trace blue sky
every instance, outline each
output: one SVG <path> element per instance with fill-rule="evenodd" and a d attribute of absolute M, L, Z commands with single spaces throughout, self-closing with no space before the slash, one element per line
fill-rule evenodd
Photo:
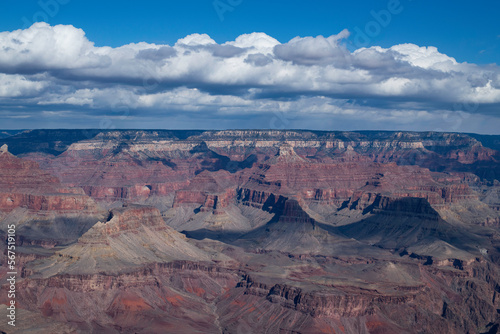
<path fill-rule="evenodd" d="M 500 43 L 499 2 L 398 0 L 345 2 L 333 1 L 267 1 L 255 0 L 151 1 L 130 2 L 116 1 L 41 0 L 3 3 L 0 18 L 0 31 L 4 31 L 4 55 L 0 52 L 0 70 L 3 74 L 0 97 L 0 128 L 61 127 L 112 127 L 210 128 L 271 127 L 275 126 L 291 128 L 304 127 L 335 130 L 372 129 L 435 130 L 499 133 L 500 78 L 499 69 Z M 49 51 L 53 55 L 61 54 L 57 63 L 51 62 Z M 206 63 L 198 69 L 197 53 Z M 46 21 L 48 25 L 29 26 L 35 21 Z M 142 41 L 124 51 L 122 46 Z M 8 33 L 25 28 L 25 34 Z M 259 79 L 252 76 L 259 71 L 263 72 Z M 118 103 L 109 99 L 109 95 L 119 99 Z M 266 35 L 247 35 L 258 32 Z"/>
<path fill-rule="evenodd" d="M 367 22 L 372 21 L 371 11 L 377 12 L 387 8 L 388 0 L 354 1 L 334 1 L 316 0 L 311 2 L 288 0 L 269 1 L 261 0 L 232 0 L 235 6 L 229 5 L 231 0 L 220 0 L 234 9 L 224 13 L 221 21 L 212 0 L 190 1 L 175 1 L 153 0 L 131 1 L 64 0 L 55 15 L 37 15 L 43 8 L 37 0 L 21 2 L 3 1 L 0 30 L 7 31 L 22 28 L 26 22 L 47 17 L 50 24 L 70 24 L 83 29 L 89 38 L 99 46 L 117 46 L 133 42 L 147 41 L 151 43 L 173 44 L 180 38 L 193 33 L 206 33 L 219 43 L 234 39 L 241 34 L 255 32 L 264 32 L 284 43 L 296 36 L 330 36 L 346 28 L 351 31 L 356 27 L 363 29 Z M 498 63 L 500 59 L 500 1 L 444 1 L 400 0 L 402 12 L 393 16 L 389 25 L 382 29 L 381 33 L 372 39 L 370 44 L 388 47 L 396 44 L 407 43 L 436 46 L 439 51 L 455 58 L 460 62 L 466 61 L 481 64 Z M 52 0 L 40 1 L 53 9 Z"/>

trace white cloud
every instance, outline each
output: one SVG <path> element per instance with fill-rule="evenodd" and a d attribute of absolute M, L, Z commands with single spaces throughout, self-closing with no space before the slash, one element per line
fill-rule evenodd
<path fill-rule="evenodd" d="M 286 61 L 290 61 L 296 64 L 303 65 L 332 65 L 342 67 L 349 63 L 350 54 L 345 47 L 339 44 L 339 41 L 348 37 L 350 33 L 346 29 L 337 35 L 333 35 L 327 38 L 322 36 L 314 37 L 296 37 L 287 43 L 274 46 L 274 54 L 279 58 Z"/>
<path fill-rule="evenodd" d="M 88 41 L 83 30 L 77 29 L 72 26 L 59 25 L 52 27 L 45 23 L 36 23 L 26 30 L 18 30 L 11 32 L 4 32 L 0 33 L 0 44 L 3 48 L 0 52 L 0 63 L 4 69 L 10 67 L 22 72 L 29 71 L 52 69 L 58 69 L 98 67 L 105 67 L 110 65 L 111 60 L 101 53 L 101 49 L 95 48 L 93 43 Z"/>
<path fill-rule="evenodd" d="M 209 35 L 205 34 L 199 34 L 195 33 L 197 34 L 192 34 L 187 36 L 184 38 L 178 40 L 176 44 L 177 45 L 185 45 L 190 46 L 205 45 L 216 44 L 216 42 L 212 39 L 211 39 Z"/>
<path fill-rule="evenodd" d="M 275 46 L 280 44 L 279 41 L 264 33 L 253 33 L 249 34 L 245 34 L 241 35 L 234 40 L 226 43 L 227 44 L 242 48 L 247 48 L 255 50 L 255 53 L 272 54 Z"/>
<path fill-rule="evenodd" d="M 444 71 L 452 70 L 458 64 L 455 59 L 444 54 L 439 53 L 437 47 L 422 47 L 412 44 L 401 44 L 391 47 L 390 49 L 400 54 L 403 61 L 406 61 L 411 64 L 426 69 L 436 69 Z"/>
<path fill-rule="evenodd" d="M 326 115 L 324 114 L 385 119 L 397 123 L 397 119 L 424 118 L 428 120 L 446 110 L 454 113 L 456 104 L 470 103 L 488 106 L 483 113 L 496 115 L 491 111 L 500 104 L 500 71 L 497 65 L 479 66 L 474 64 L 460 63 L 431 46 L 423 47 L 412 44 L 403 44 L 385 48 L 377 46 L 348 51 L 342 42 L 350 36 L 347 30 L 328 37 L 297 37 L 284 44 L 263 33 L 242 34 L 234 40 L 219 45 L 207 34 L 193 34 L 180 39 L 172 46 L 147 43 L 133 43 L 118 47 L 97 47 L 87 39 L 83 30 L 64 25 L 50 26 L 45 23 L 37 23 L 27 29 L 0 33 L 0 109 L 17 104 L 29 109 L 38 110 L 36 106 L 73 107 L 84 114 L 87 107 L 95 114 L 100 110 L 125 106 L 145 116 L 149 110 L 160 111 L 179 110 L 199 112 L 216 115 L 250 115 L 278 111 L 288 113 Z M 482 113 L 482 107 L 474 110 Z"/>
<path fill-rule="evenodd" d="M 45 86 L 46 88 L 46 83 L 38 81 L 31 81 L 27 79 L 21 75 L 9 75 L 0 73 L 0 97 L 9 97 L 30 96 L 39 93 Z"/>

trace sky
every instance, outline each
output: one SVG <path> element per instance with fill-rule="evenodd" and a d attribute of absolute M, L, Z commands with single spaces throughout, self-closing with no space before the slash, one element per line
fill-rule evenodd
<path fill-rule="evenodd" d="M 0 11 L 0 129 L 59 128 L 95 128 L 216 129 L 239 128 L 344 130 L 393 130 L 466 132 L 500 134 L 500 3 L 496 1 L 428 1 L 420 0 L 350 1 L 274 1 L 248 0 L 152 1 L 39 0 L 18 2 L 5 0 Z"/>

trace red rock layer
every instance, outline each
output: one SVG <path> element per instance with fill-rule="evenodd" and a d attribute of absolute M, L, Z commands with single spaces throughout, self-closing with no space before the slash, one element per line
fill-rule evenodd
<path fill-rule="evenodd" d="M 18 207 L 25 207 L 33 211 L 68 212 L 95 212 L 97 209 L 95 202 L 87 196 L 81 189 L 64 187 L 57 178 L 40 169 L 37 163 L 31 161 L 18 158 L 4 150 L 0 155 L 0 211 L 9 212 Z"/>
<path fill-rule="evenodd" d="M 418 197 L 427 199 L 432 205 L 441 205 L 479 199 L 476 195 L 466 184 L 458 183 L 440 183 L 434 180 L 429 170 L 415 166 L 399 166 L 394 163 L 385 164 L 360 162 L 332 163 L 290 162 L 282 160 L 270 165 L 262 164 L 242 173 L 240 189 L 238 193 L 241 200 L 261 205 L 268 199 L 272 192 L 275 198 L 281 195 L 298 195 L 308 202 L 318 202 L 330 205 L 340 206 L 346 201 L 353 202 L 359 200 L 368 204 L 377 194 L 390 194 L 394 197 Z"/>
<path fill-rule="evenodd" d="M 192 179 L 187 187 L 181 190 L 176 191 L 173 206 L 178 207 L 187 204 L 195 204 L 200 206 L 200 211 L 218 213 L 232 202 L 235 197 L 235 193 L 236 183 L 233 175 L 226 171 L 210 172 L 204 171 Z"/>
<path fill-rule="evenodd" d="M 101 151 L 97 153 L 92 150 L 70 150 L 51 160 L 46 157 L 30 156 L 30 158 L 37 160 L 49 171 L 60 178 L 64 184 L 81 187 L 87 195 L 99 200 L 114 201 L 123 199 L 130 200 L 136 200 L 145 199 L 153 195 L 162 196 L 172 193 L 176 190 L 186 186 L 194 171 L 189 171 L 189 165 L 182 165 L 174 169 L 168 165 L 165 159 L 144 157 L 143 156 L 135 157 L 128 153 L 116 153 Z"/>

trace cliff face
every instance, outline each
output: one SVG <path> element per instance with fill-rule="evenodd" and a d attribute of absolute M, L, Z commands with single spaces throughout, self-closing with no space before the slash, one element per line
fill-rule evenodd
<path fill-rule="evenodd" d="M 202 332 L 211 333 L 220 332 L 220 325 L 215 320 L 217 316 L 212 302 L 215 298 L 222 295 L 239 281 L 238 275 L 226 269 L 189 262 L 176 262 L 172 263 L 151 265 L 130 273 L 111 276 L 102 274 L 74 275 L 67 274 L 46 279 L 26 279 L 17 284 L 19 293 L 17 299 L 19 308 L 38 313 L 56 323 L 72 325 L 73 329 L 82 332 L 170 332 L 197 333 Z"/>
<path fill-rule="evenodd" d="M 17 332 L 29 332 L 56 323 L 69 332 L 150 333 L 172 332 L 195 333 L 333 333 L 492 333 L 500 322 L 497 311 L 500 307 L 499 154 L 490 140 L 483 146 L 481 137 L 462 134 L 391 132 L 256 131 L 135 131 L 40 130 L 7 135 L 0 142 L 9 144 L 18 156 L 11 155 L 7 146 L 0 147 L 0 238 L 7 241 L 7 225 L 16 224 L 19 312 L 30 318 Z M 6 279 L 6 243 L 1 242 L 0 279 Z M 0 293 L 0 303 L 7 304 L 6 293 Z M 0 307 L 0 316 L 5 316 L 6 309 Z"/>
<path fill-rule="evenodd" d="M 87 194 L 97 199 L 110 200 L 130 199 L 135 200 L 155 195 L 164 195 L 185 187 L 194 176 L 204 170 L 214 171 L 227 170 L 232 173 L 266 161 L 273 165 L 285 160 L 296 165 L 307 162 L 342 163 L 336 168 L 349 168 L 349 162 L 377 162 L 385 164 L 393 162 L 399 165 L 415 165 L 428 168 L 432 171 L 471 172 L 489 180 L 498 179 L 499 152 L 483 146 L 478 140 L 470 136 L 459 134 L 385 132 L 376 133 L 366 132 L 353 133 L 343 132 L 273 131 L 212 131 L 198 132 L 166 131 L 112 131 L 93 134 L 84 140 L 76 141 L 84 135 L 72 134 L 76 139 L 70 140 L 69 134 L 54 132 L 54 142 L 58 136 L 68 142 L 74 141 L 70 146 L 63 146 L 55 158 L 47 155 L 27 154 L 30 158 L 39 162 L 43 168 L 48 170 L 69 185 L 83 187 Z M 34 137 L 36 133 L 31 132 L 18 136 L 20 140 L 26 137 Z M 4 142 L 15 142 L 16 136 L 6 138 Z M 46 146 L 54 145 L 47 141 Z M 311 172 L 305 168 L 304 173 Z"/>
<path fill-rule="evenodd" d="M 37 163 L 27 160 L 18 158 L 8 152 L 8 148 L 5 144 L 0 151 L 0 211 L 9 212 L 18 207 L 25 207 L 33 211 L 66 212 L 79 212 L 84 211 L 88 213 L 97 211 L 97 207 L 93 200 L 85 195 L 82 189 L 66 187 L 60 183 L 57 178 L 40 169 Z"/>
<path fill-rule="evenodd" d="M 200 206 L 200 210 L 208 212 L 212 211 L 216 213 L 220 211 L 231 203 L 235 196 L 236 181 L 234 175 L 231 174 L 225 171 L 220 171 L 211 173 L 204 171 L 193 178 L 188 186 L 176 192 L 173 206 L 178 207 L 187 204 L 194 204 Z"/>
<path fill-rule="evenodd" d="M 111 210 L 107 222 L 98 222 L 78 239 L 77 243 L 57 252 L 51 257 L 29 270 L 43 276 L 49 276 L 56 273 L 61 274 L 67 273 L 74 274 L 94 274 L 100 272 L 113 273 L 133 270 L 145 264 L 167 262 L 176 260 L 209 261 L 213 258 L 198 248 L 188 243 L 186 237 L 165 224 L 158 209 L 152 207 L 131 205 L 123 208 L 118 208 Z"/>
<path fill-rule="evenodd" d="M 328 162 L 285 160 L 278 155 L 276 159 L 270 161 L 239 172 L 239 186 L 236 192 L 238 201 L 246 205 L 261 208 L 271 208 L 281 196 L 298 198 L 306 206 L 318 208 L 334 208 L 338 210 L 345 208 L 364 211 L 382 196 L 394 198 L 423 198 L 436 209 L 457 208 L 465 203 L 475 203 L 480 206 L 479 196 L 458 178 L 447 178 L 441 181 L 428 170 L 415 166 L 399 166 L 394 163 L 381 164 L 364 161 Z M 490 212 L 492 218 L 496 215 Z"/>
<path fill-rule="evenodd" d="M 390 293 L 382 293 L 381 289 L 348 287 L 340 285 L 331 286 L 320 291 L 311 291 L 303 287 L 294 287 L 284 284 L 268 284 L 248 276 L 239 286 L 242 291 L 232 293 L 238 302 L 222 303 L 223 323 L 229 324 L 229 331 L 239 328 L 262 329 L 273 331 L 286 330 L 304 333 L 316 333 L 328 330 L 352 333 L 409 333 L 442 331 L 448 333 L 476 332 L 478 328 L 478 320 L 485 316 L 490 319 L 496 318 L 495 309 L 497 304 L 484 300 L 476 293 L 480 290 L 489 292 L 490 296 L 495 294 L 494 282 L 474 286 L 472 282 L 479 278 L 478 274 L 453 275 L 423 267 L 418 267 L 422 280 L 420 285 L 397 287 Z M 460 298 L 461 294 L 468 295 L 467 299 Z M 241 317 L 238 322 L 234 321 L 237 316 Z M 480 316 L 478 308 L 484 311 Z"/>
<path fill-rule="evenodd" d="M 58 245 L 73 242 L 86 231 L 100 218 L 103 213 L 102 209 L 97 205 L 95 201 L 84 193 L 83 189 L 62 184 L 56 177 L 41 169 L 37 163 L 26 159 L 19 158 L 9 153 L 8 148 L 5 144 L 0 151 L 0 225 L 6 232 L 8 225 L 16 225 L 16 237 L 18 246 L 40 246 L 48 249 Z"/>
<path fill-rule="evenodd" d="M 159 332 L 180 329 L 184 332 L 239 332 L 244 330 L 265 331 L 293 330 L 302 333 L 316 333 L 326 329 L 344 328 L 344 331 L 358 333 L 398 332 L 433 331 L 437 328 L 447 333 L 475 332 L 486 322 L 495 320 L 498 303 L 496 299 L 498 283 L 491 276 L 497 275 L 494 269 L 476 262 L 457 270 L 400 262 L 385 263 L 386 270 L 406 275 L 406 283 L 398 282 L 394 277 L 382 284 L 357 282 L 347 285 L 337 280 L 320 282 L 314 280 L 314 276 L 325 275 L 324 270 L 330 266 L 318 258 L 319 267 L 291 267 L 290 276 L 295 279 L 286 281 L 283 277 L 275 277 L 272 283 L 268 275 L 248 274 L 233 267 L 182 261 L 150 265 L 131 272 L 117 275 L 93 274 L 68 274 L 42 278 L 26 278 L 19 283 L 18 305 L 23 309 L 39 313 L 57 323 L 70 324 L 81 331 L 105 331 L 120 326 L 120 332 L 140 331 Z M 348 271 L 360 264 L 348 260 L 336 266 Z M 302 283 L 296 283 L 301 276 Z M 351 278 L 357 280 L 356 273 Z M 410 277 L 417 279 L 411 283 Z"/>
<path fill-rule="evenodd" d="M 40 161 L 42 165 L 61 179 L 64 184 L 81 187 L 86 194 L 98 200 L 114 201 L 124 199 L 134 200 L 147 198 L 151 196 L 164 196 L 188 184 L 187 179 L 192 175 L 189 171 L 187 166 L 180 166 L 173 171 L 175 165 L 161 157 L 155 156 L 151 157 L 146 155 L 132 156 L 129 152 L 127 146 L 93 148 L 91 145 L 80 145 L 74 144 L 65 152 L 55 159 Z"/>

